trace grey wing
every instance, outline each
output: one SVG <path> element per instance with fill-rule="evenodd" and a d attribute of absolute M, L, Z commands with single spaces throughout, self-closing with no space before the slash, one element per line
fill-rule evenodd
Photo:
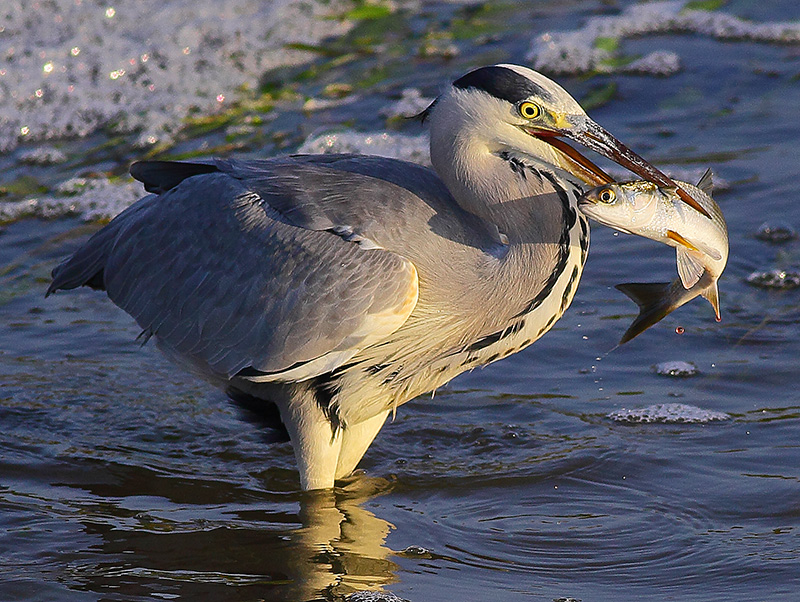
<path fill-rule="evenodd" d="M 409 260 L 383 249 L 366 249 L 330 232 L 304 229 L 289 222 L 242 183 L 225 174 L 213 173 L 189 178 L 161 196 L 142 199 L 147 204 L 115 220 L 55 271 L 51 291 L 88 283 L 100 269 L 102 283 L 112 301 L 132 315 L 147 334 L 155 335 L 161 347 L 210 375 L 229 378 L 236 375 L 256 381 L 302 380 L 330 371 L 367 346 L 383 339 L 401 326 L 416 305 L 418 286 L 416 269 Z"/>

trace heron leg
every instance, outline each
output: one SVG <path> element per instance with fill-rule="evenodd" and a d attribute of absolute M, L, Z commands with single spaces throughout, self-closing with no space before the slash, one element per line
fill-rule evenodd
<path fill-rule="evenodd" d="M 388 410 L 362 422 L 348 426 L 341 430 L 341 446 L 334 478 L 339 479 L 347 476 L 354 470 L 368 448 L 383 425 L 389 413 Z"/>
<path fill-rule="evenodd" d="M 332 489 L 337 471 L 337 465 L 343 440 L 342 429 L 333 429 L 330 421 L 318 404 L 311 396 L 301 396 L 283 404 L 279 404 L 282 420 L 287 429 L 293 446 L 300 476 L 302 490 L 325 489 Z"/>

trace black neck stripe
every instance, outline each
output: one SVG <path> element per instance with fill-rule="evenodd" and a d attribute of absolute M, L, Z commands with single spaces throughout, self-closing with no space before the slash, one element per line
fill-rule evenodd
<path fill-rule="evenodd" d="M 463 89 L 473 88 L 484 91 L 495 97 L 515 104 L 533 95 L 539 96 L 545 100 L 553 100 L 552 95 L 548 91 L 529 79 L 513 70 L 506 67 L 496 66 L 488 66 L 476 69 L 459 78 L 453 84 L 456 88 Z"/>

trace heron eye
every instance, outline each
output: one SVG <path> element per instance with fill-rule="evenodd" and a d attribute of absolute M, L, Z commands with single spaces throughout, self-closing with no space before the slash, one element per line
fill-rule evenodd
<path fill-rule="evenodd" d="M 599 197 L 600 201 L 606 203 L 610 203 L 614 201 L 616 197 L 616 195 L 613 190 L 609 189 L 605 189 L 600 192 Z"/>
<path fill-rule="evenodd" d="M 518 110 L 522 117 L 529 119 L 534 119 L 540 115 L 540 107 L 534 103 L 530 102 L 524 102 L 520 104 L 520 105 Z"/>

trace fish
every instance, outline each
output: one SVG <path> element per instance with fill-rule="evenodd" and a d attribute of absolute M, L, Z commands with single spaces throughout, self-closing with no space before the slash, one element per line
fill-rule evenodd
<path fill-rule="evenodd" d="M 676 184 L 698 202 L 710 217 L 704 215 L 683 201 L 678 188 L 665 187 L 643 180 L 611 183 L 588 190 L 577 201 L 582 213 L 600 223 L 626 233 L 635 234 L 675 247 L 678 278 L 671 283 L 627 283 L 615 287 L 637 303 L 640 313 L 623 336 L 619 344 L 627 342 L 675 310 L 698 296 L 706 298 L 714 309 L 716 320 L 720 321 L 718 281 L 727 263 L 729 248 L 727 225 L 719 207 L 712 198 L 713 182 L 711 170 L 707 170 L 696 186 L 675 180 Z"/>

